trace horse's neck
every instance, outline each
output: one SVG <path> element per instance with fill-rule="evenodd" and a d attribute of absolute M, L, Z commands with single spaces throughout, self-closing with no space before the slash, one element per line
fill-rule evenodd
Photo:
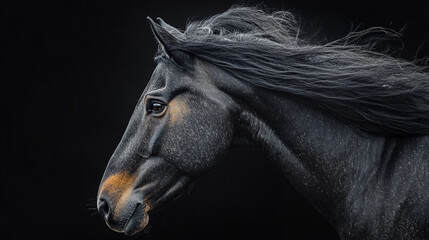
<path fill-rule="evenodd" d="M 296 100 L 291 100 L 286 96 L 263 90 L 258 90 L 257 96 L 253 96 L 246 100 L 248 102 L 247 109 L 242 112 L 240 117 L 241 125 L 249 138 L 265 152 L 269 158 L 281 167 L 292 184 L 305 196 L 329 219 L 334 222 L 342 220 L 344 216 L 338 216 L 343 210 L 348 193 L 355 179 L 357 168 L 356 163 L 370 160 L 374 163 L 378 151 L 376 147 L 383 143 L 384 139 L 364 136 L 358 134 L 353 130 L 341 122 L 325 113 L 302 104 Z"/>

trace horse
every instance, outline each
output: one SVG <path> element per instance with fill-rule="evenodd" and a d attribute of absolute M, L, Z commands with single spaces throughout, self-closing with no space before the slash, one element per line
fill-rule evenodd
<path fill-rule="evenodd" d="M 226 11 L 203 20 L 190 22 L 184 30 L 179 30 L 159 18 L 155 21 L 148 17 L 151 29 L 158 44 L 158 50 L 154 59 L 157 65 L 135 108 L 124 134 L 107 165 L 98 190 L 97 207 L 109 227 L 115 231 L 132 235 L 144 229 L 148 223 L 150 211 L 183 195 L 198 178 L 217 164 L 233 146 L 242 145 L 260 148 L 291 183 L 334 227 L 341 239 L 429 239 L 429 75 L 425 66 L 412 62 L 395 58 L 384 52 L 374 51 L 373 34 L 393 35 L 393 31 L 381 27 L 353 32 L 343 38 L 327 43 L 315 43 L 299 36 L 299 25 L 292 13 L 285 11 L 269 12 L 257 7 L 234 6 Z"/>

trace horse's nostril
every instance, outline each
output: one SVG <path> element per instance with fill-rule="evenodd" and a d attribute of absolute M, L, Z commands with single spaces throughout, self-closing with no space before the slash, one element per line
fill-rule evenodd
<path fill-rule="evenodd" d="M 103 216 L 105 220 L 107 220 L 110 212 L 110 205 L 106 200 L 102 199 L 100 199 L 98 205 L 98 210 L 102 216 Z"/>

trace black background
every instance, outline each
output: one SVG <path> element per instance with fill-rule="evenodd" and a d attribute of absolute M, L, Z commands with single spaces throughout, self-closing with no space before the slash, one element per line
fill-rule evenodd
<path fill-rule="evenodd" d="M 4 139 L 1 161 L 1 235 L 23 239 L 27 237 L 65 238 L 74 237 L 123 239 L 128 237 L 109 230 L 94 208 L 98 185 L 108 160 L 120 139 L 133 109 L 155 66 L 153 58 L 156 47 L 145 16 L 160 17 L 175 26 L 184 29 L 187 19 L 200 19 L 224 11 L 237 1 L 158 1 L 145 1 L 89 2 L 85 1 L 53 2 L 33 1 L 29 3 L 14 1 L 3 3 L 2 36 L 3 40 L 2 91 L 2 135 Z M 200 179 L 190 194 L 152 213 L 148 231 L 138 234 L 137 238 L 158 239 L 337 239 L 336 233 L 326 220 L 292 188 L 281 173 L 256 149 L 236 149 L 218 166 Z M 403 37 L 404 49 L 399 56 L 406 59 L 429 57 L 429 1 L 392 1 L 274 0 L 264 2 L 270 8 L 291 10 L 301 18 L 303 28 L 308 34 L 319 30 L 319 38 L 330 40 L 346 35 L 350 29 L 360 25 L 359 29 L 380 26 L 401 30 L 406 25 Z M 261 1 L 245 1 L 250 5 Z"/>

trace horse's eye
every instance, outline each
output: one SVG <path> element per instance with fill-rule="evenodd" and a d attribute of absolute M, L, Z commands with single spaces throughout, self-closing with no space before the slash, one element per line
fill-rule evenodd
<path fill-rule="evenodd" d="M 165 104 L 159 101 L 149 101 L 148 105 L 146 109 L 147 113 L 149 114 L 156 113 L 154 114 L 159 113 L 163 111 L 165 107 Z"/>

